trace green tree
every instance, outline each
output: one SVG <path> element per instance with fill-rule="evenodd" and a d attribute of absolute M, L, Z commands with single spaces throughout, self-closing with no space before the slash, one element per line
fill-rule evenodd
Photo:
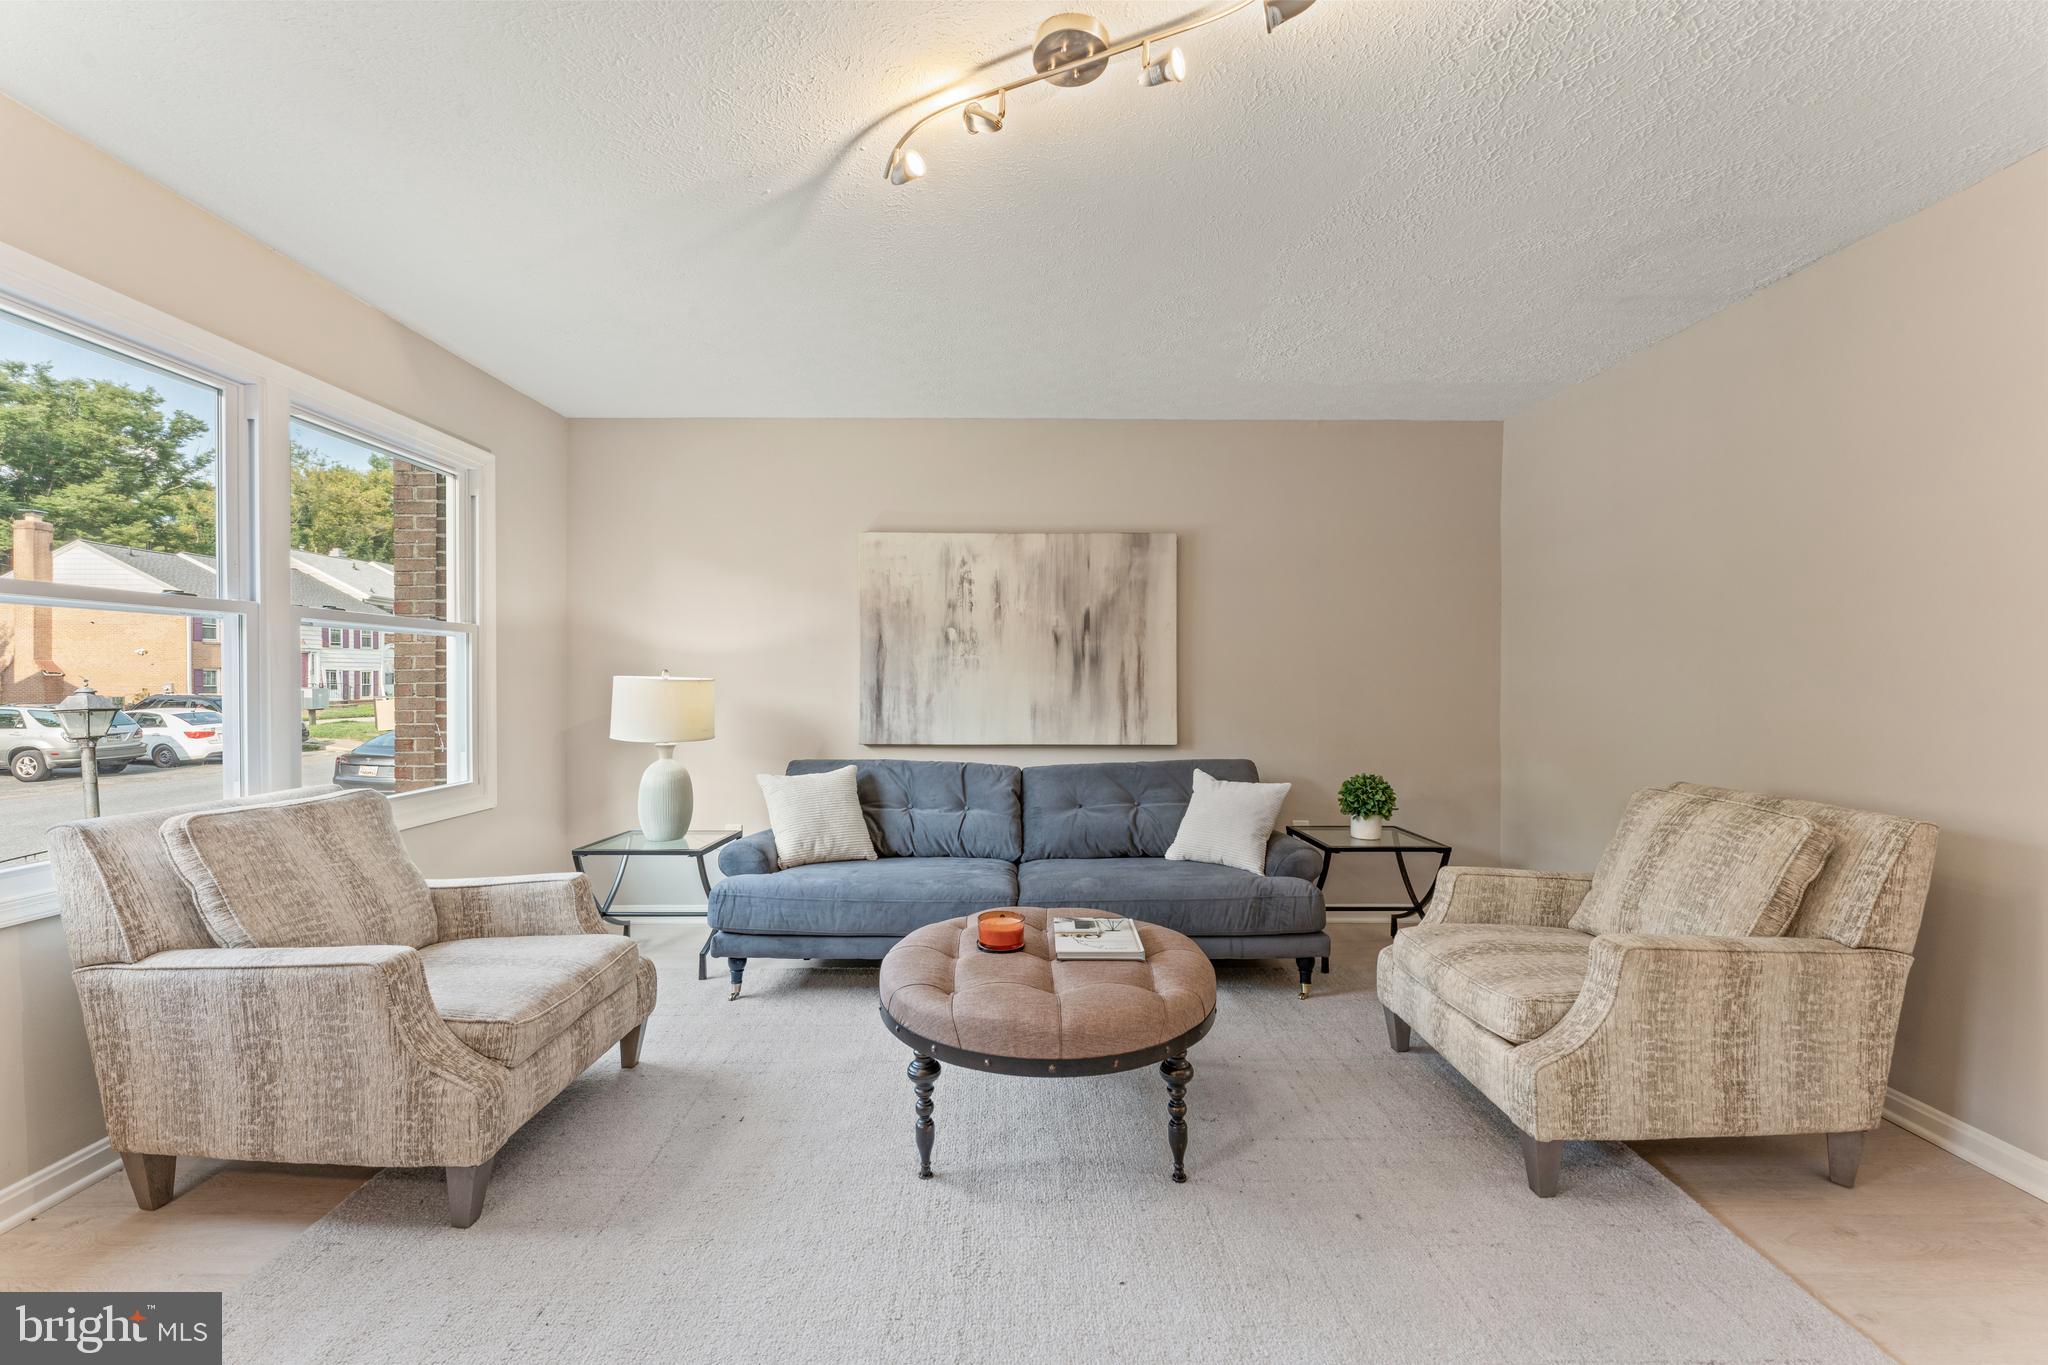
<path fill-rule="evenodd" d="M 292 447 L 292 539 L 295 548 L 323 553 L 336 548 L 352 558 L 388 563 L 393 560 L 392 476 L 389 457 L 372 453 L 367 471 L 334 463 L 295 441 Z"/>
<path fill-rule="evenodd" d="M 57 543 L 80 537 L 149 549 L 211 553 L 214 547 L 213 450 L 187 450 L 187 445 L 209 427 L 205 419 L 183 412 L 167 412 L 157 391 L 100 379 L 56 378 L 50 365 L 0 360 L 0 546 L 11 552 L 11 521 L 24 510 L 39 509 L 52 522 Z"/>

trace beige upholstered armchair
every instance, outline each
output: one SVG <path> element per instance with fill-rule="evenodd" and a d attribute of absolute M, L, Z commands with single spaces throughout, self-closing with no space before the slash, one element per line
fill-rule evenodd
<path fill-rule="evenodd" d="M 465 1228 L 478 1218 L 497 1151 L 510 1134 L 616 1042 L 625 1068 L 636 1065 L 641 1029 L 655 1002 L 655 972 L 630 939 L 606 931 L 582 875 L 426 882 L 406 857 L 385 798 L 369 792 L 325 792 L 85 821 L 52 830 L 52 861 L 109 1133 L 142 1209 L 168 1202 L 178 1155 L 300 1163 L 446 1168 L 450 1223 Z"/>
<path fill-rule="evenodd" d="M 1930 824 L 1807 801 L 1679 784 L 1637 794 L 1594 876 L 1493 869 L 1447 868 L 1421 925 L 1401 933 L 1379 957 L 1378 988 L 1393 1049 L 1408 1052 L 1411 1029 L 1428 1041 L 1521 1129 L 1529 1186 L 1540 1197 L 1556 1193 L 1563 1141 L 1827 1133 L 1829 1179 L 1852 1186 L 1865 1132 L 1880 1121 L 1904 987 L 1931 874 L 1938 830 Z"/>

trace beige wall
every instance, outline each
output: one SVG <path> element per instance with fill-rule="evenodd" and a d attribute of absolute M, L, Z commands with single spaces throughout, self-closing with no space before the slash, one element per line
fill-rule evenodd
<path fill-rule="evenodd" d="M 1892 1080 L 1901 1091 L 2040 1156 L 2048 1153 L 2048 523 L 2048 155 L 2042 153 L 1843 251 L 1507 422 L 1503 474 L 1503 843 L 1514 860 L 1544 867 L 1589 868 L 1631 788 L 1677 779 L 1768 789 L 1936 820 L 1944 829 Z"/>
<path fill-rule="evenodd" d="M 499 648 L 501 705 L 511 716 L 554 717 L 562 712 L 567 561 L 560 511 L 567 494 L 566 421 L 295 264 L 5 98 L 0 102 L 0 241 L 495 453 L 499 472 Z M 104 1133 L 63 958 L 58 923 L 51 920 L 0 931 L 0 1116 L 0 1188 L 87 1145 Z M 501 803 L 496 811 L 411 831 L 407 840 L 429 873 L 504 872 L 565 866 L 562 747 L 545 723 L 538 731 L 505 725 L 498 746 Z"/>
<path fill-rule="evenodd" d="M 1336 783 L 1361 768 L 1384 772 L 1404 798 L 1400 819 L 1457 845 L 1460 861 L 1492 860 L 1497 837 L 1498 424 L 965 421 L 579 421 L 573 424 L 573 591 L 570 796 L 578 834 L 594 836 L 632 825 L 636 779 L 651 753 L 606 739 L 609 676 L 667 668 L 718 677 L 718 738 L 679 750 L 694 773 L 700 825 L 766 820 L 755 777 L 804 756 L 978 757 L 1023 764 L 1109 757 L 1251 756 L 1268 779 L 1295 783 L 1286 812 L 1334 819 Z M 853 572 L 858 532 L 877 530 L 1165 530 L 1179 533 L 1180 743 L 1177 749 L 864 749 L 855 742 L 859 657 Z M 1351 858 L 1337 898 L 1397 898 L 1398 880 L 1361 877 Z"/>

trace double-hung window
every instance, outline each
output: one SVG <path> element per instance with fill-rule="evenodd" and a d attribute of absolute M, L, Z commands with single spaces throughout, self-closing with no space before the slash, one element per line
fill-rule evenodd
<path fill-rule="evenodd" d="M 338 759 L 375 739 L 397 753 L 390 787 L 402 826 L 488 808 L 495 797 L 483 743 L 491 717 L 488 580 L 492 461 L 488 453 L 0 245 L 0 716 L 34 716 L 86 685 L 125 708 L 98 752 L 103 812 L 145 811 L 334 780 Z M 11 875 L 43 858 L 48 827 L 84 813 L 78 746 L 52 742 L 46 726 L 0 724 L 0 790 L 19 789 L 0 805 L 0 923 L 40 893 Z M 223 744 L 217 759 L 152 753 L 152 734 L 132 712 L 187 710 L 217 707 Z"/>

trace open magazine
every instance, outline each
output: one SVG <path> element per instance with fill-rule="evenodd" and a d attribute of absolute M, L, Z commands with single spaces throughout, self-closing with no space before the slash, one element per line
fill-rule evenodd
<path fill-rule="evenodd" d="M 1054 916 L 1051 920 L 1054 958 L 1064 961 L 1144 961 L 1146 953 L 1134 921 L 1127 918 Z"/>

